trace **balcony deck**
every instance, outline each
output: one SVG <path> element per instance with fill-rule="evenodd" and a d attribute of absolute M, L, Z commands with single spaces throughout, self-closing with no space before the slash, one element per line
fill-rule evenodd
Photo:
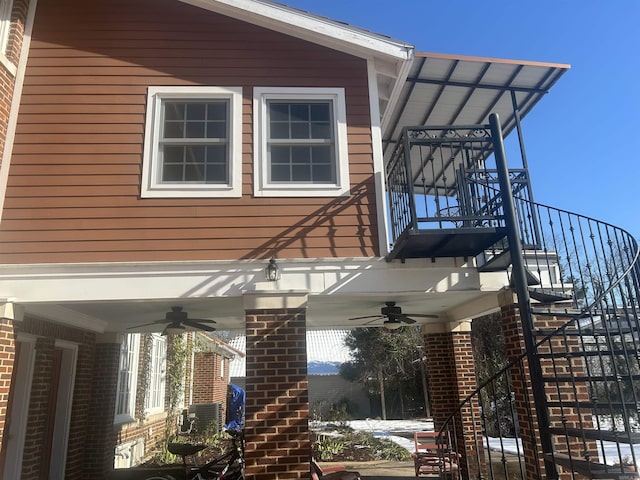
<path fill-rule="evenodd" d="M 395 259 L 449 257 L 468 257 L 478 255 L 505 237 L 506 232 L 504 227 L 481 227 L 463 228 L 429 229 L 407 230 L 397 239 L 391 252 L 387 257 L 388 262 Z"/>

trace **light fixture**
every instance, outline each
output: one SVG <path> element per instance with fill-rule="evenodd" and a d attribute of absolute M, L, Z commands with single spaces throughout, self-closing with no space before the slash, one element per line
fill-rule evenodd
<path fill-rule="evenodd" d="M 186 332 L 186 327 L 179 322 L 173 322 L 168 325 L 165 328 L 162 333 L 163 336 L 169 335 L 180 334 Z"/>
<path fill-rule="evenodd" d="M 394 330 L 399 329 L 402 325 L 401 321 L 388 320 L 383 323 L 384 327 L 389 330 Z"/>
<path fill-rule="evenodd" d="M 265 269 L 265 273 L 267 281 L 276 281 L 281 278 L 281 274 L 280 269 L 276 262 L 276 259 L 272 257 L 269 262 L 269 263 Z"/>

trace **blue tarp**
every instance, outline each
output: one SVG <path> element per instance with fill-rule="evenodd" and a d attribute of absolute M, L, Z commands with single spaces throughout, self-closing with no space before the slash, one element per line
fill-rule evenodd
<path fill-rule="evenodd" d="M 245 423 L 245 404 L 246 394 L 244 389 L 234 384 L 230 383 L 227 389 L 227 398 L 226 423 L 224 427 L 225 429 L 238 431 L 243 430 Z"/>

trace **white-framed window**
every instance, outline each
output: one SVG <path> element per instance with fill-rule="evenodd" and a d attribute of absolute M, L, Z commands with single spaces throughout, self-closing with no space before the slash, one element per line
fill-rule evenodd
<path fill-rule="evenodd" d="M 242 87 L 177 86 L 173 87 L 148 87 L 141 197 L 242 197 Z"/>
<path fill-rule="evenodd" d="M 11 22 L 11 15 L 13 4 L 13 0 L 0 0 L 0 51 L 2 55 L 6 55 L 10 30 Z"/>
<path fill-rule="evenodd" d="M 164 411 L 165 403 L 165 389 L 166 367 L 166 337 L 154 333 L 150 335 L 151 347 L 151 352 L 149 370 L 149 383 L 145 398 L 145 410 L 147 414 L 159 413 Z"/>
<path fill-rule="evenodd" d="M 345 96 L 344 88 L 315 88 L 255 87 L 254 93 L 254 183 L 256 196 L 292 197 L 297 196 L 337 196 L 348 195 L 350 191 Z"/>
<path fill-rule="evenodd" d="M 129 334 L 124 336 L 121 346 L 116 400 L 115 423 L 122 423 L 132 421 L 135 415 L 135 409 L 138 363 L 140 348 L 140 334 Z"/>

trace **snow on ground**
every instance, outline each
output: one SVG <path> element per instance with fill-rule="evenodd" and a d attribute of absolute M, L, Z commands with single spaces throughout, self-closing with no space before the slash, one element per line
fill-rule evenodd
<path fill-rule="evenodd" d="M 421 420 L 385 420 L 366 419 L 349 421 L 345 423 L 355 430 L 371 432 L 375 437 L 389 439 L 404 447 L 410 452 L 414 452 L 413 432 L 420 431 L 434 431 L 433 421 L 429 419 Z M 600 458 L 610 465 L 619 463 L 619 457 L 632 462 L 632 448 L 635 455 L 637 468 L 640 469 L 640 444 L 628 445 L 604 441 L 599 451 Z M 485 446 L 494 451 L 500 451 L 502 447 L 506 453 L 517 455 L 522 454 L 522 445 L 520 439 L 506 438 L 490 438 L 485 440 Z M 324 430 L 330 430 L 332 424 L 325 422 L 316 422 L 315 426 Z"/>
<path fill-rule="evenodd" d="M 632 453 L 632 448 L 635 455 L 636 463 L 636 467 L 640 469 L 640 444 L 628 445 L 630 444 L 617 444 L 613 442 L 603 441 L 599 449 L 600 460 L 605 462 L 609 465 L 619 464 L 620 458 L 630 462 L 633 460 Z M 494 451 L 500 451 L 502 446 L 505 452 L 511 454 L 518 455 L 522 453 L 522 445 L 520 439 L 507 438 L 489 438 L 488 441 L 489 448 Z M 485 448 L 487 445 L 487 439 L 485 439 Z M 618 452 L 618 447 L 620 450 L 620 455 Z"/>
<path fill-rule="evenodd" d="M 352 420 L 343 423 L 357 431 L 366 431 L 373 434 L 376 437 L 391 440 L 407 449 L 410 453 L 414 451 L 413 432 L 420 431 L 433 431 L 434 428 L 433 421 L 429 419 L 417 420 L 386 420 L 367 419 L 363 420 Z M 330 429 L 331 424 L 326 422 L 316 422 L 313 426 L 326 430 Z"/>

